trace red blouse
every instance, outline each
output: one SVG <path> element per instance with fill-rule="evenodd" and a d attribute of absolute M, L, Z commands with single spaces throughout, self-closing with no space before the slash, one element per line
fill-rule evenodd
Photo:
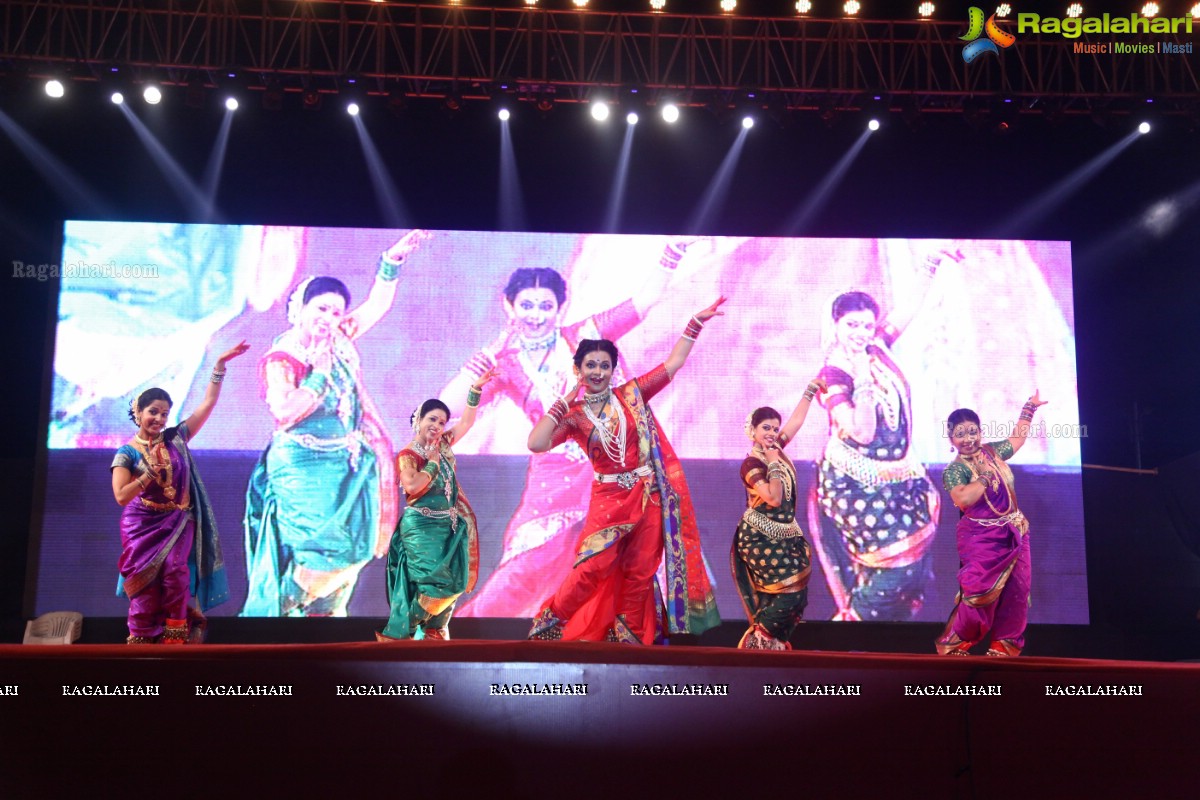
<path fill-rule="evenodd" d="M 613 390 L 613 401 L 618 405 L 625 416 L 626 440 L 624 465 L 611 459 L 604 450 L 594 425 L 584 411 L 583 401 L 577 400 L 571 403 L 568 412 L 554 429 L 550 446 L 555 447 L 569 440 L 573 440 L 589 455 L 594 471 L 603 474 L 612 474 L 630 471 L 641 465 L 639 460 L 637 428 L 632 413 L 619 398 L 626 384 Z M 647 402 L 669 384 L 670 378 L 664 365 L 660 364 L 649 372 L 635 379 L 643 398 Z"/>

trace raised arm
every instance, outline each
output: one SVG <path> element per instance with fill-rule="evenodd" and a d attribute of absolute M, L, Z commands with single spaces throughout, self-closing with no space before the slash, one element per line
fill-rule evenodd
<path fill-rule="evenodd" d="M 668 377 L 673 379 L 674 375 L 684 364 L 706 322 L 715 316 L 724 315 L 718 308 L 728 299 L 724 296 L 720 296 L 713 304 L 693 316 L 669 355 L 664 364 Z"/>
<path fill-rule="evenodd" d="M 1007 439 L 1012 447 L 1014 455 L 1022 447 L 1025 442 L 1029 432 L 1034 415 L 1039 407 L 1049 402 L 1041 400 L 1039 391 L 1035 390 L 1034 395 L 1029 398 L 1024 405 L 1020 414 L 1012 436 Z"/>
<path fill-rule="evenodd" d="M 448 442 L 453 445 L 462 440 L 466 434 L 474 424 L 482 394 L 482 387 L 496 375 L 496 367 L 490 367 L 473 382 L 467 392 L 466 404 L 459 421 L 452 427 L 444 431 L 443 435 Z"/>
<path fill-rule="evenodd" d="M 819 377 L 815 377 L 807 386 L 801 399 L 788 419 L 781 428 L 780 437 L 786 442 L 791 440 L 803 425 L 814 397 L 819 392 L 823 393 L 828 389 L 825 381 Z"/>
<path fill-rule="evenodd" d="M 249 345 L 243 340 L 220 356 L 215 365 L 202 402 L 185 421 L 190 437 L 194 437 L 201 429 L 209 417 L 220 395 L 221 384 L 225 376 L 227 362 L 242 355 L 249 350 Z"/>
<path fill-rule="evenodd" d="M 430 234 L 424 230 L 413 229 L 389 248 L 381 256 L 376 278 L 366 300 L 359 306 L 347 315 L 341 326 L 346 335 L 355 340 L 380 321 L 391 308 L 397 291 L 400 269 L 406 257 L 418 248 L 420 243 L 429 238 Z"/>
<path fill-rule="evenodd" d="M 892 260 L 891 253 L 898 247 L 902 248 L 917 276 L 917 286 L 922 290 L 919 301 L 906 303 L 896 302 L 878 327 L 879 336 L 890 347 L 913 320 L 938 303 L 943 293 L 944 281 L 935 280 L 939 270 L 958 266 L 963 259 L 962 251 L 950 244 L 933 252 L 926 252 L 920 259 L 908 249 L 907 245 L 895 241 L 889 251 L 889 265 Z"/>

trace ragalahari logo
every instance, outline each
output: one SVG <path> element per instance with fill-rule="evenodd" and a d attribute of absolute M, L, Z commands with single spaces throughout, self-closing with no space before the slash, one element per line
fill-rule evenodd
<path fill-rule="evenodd" d="M 959 38 L 967 43 L 962 53 L 965 62 L 969 64 L 983 53 L 990 52 L 999 55 L 1000 48 L 1008 48 L 1016 41 L 1016 37 L 1000 29 L 995 20 L 995 15 L 988 17 L 985 24 L 984 12 L 978 7 L 970 7 L 968 18 L 969 27 L 967 33 Z M 986 38 L 979 38 L 986 33 Z"/>

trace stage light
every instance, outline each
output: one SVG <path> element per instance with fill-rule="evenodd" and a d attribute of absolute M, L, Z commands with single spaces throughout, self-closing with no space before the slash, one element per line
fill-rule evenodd
<path fill-rule="evenodd" d="M 57 99 L 63 97 L 65 93 L 65 90 L 62 82 L 56 79 L 49 79 L 46 83 L 44 88 L 45 92 L 49 97 Z"/>
<path fill-rule="evenodd" d="M 748 116 L 743 117 L 741 125 L 744 129 L 748 130 L 754 127 L 755 121 L 752 116 L 746 115 Z"/>
<path fill-rule="evenodd" d="M 524 4 L 528 7 L 533 7 L 537 5 L 538 0 L 524 0 Z"/>
<path fill-rule="evenodd" d="M 1141 12 L 1142 17 L 1153 18 L 1159 13 L 1160 7 L 1155 3 L 1151 2 L 1143 5 Z"/>
<path fill-rule="evenodd" d="M 812 9 L 812 2 L 809 0 L 797 0 L 795 7 L 797 13 L 803 15 L 810 13 Z"/>
<path fill-rule="evenodd" d="M 680 114 L 678 106 L 673 103 L 668 103 L 662 107 L 661 113 L 662 119 L 669 124 L 673 124 L 678 121 Z"/>
<path fill-rule="evenodd" d="M 346 107 L 347 113 L 352 116 L 358 116 L 360 112 L 360 106 L 355 102 L 350 102 Z"/>
<path fill-rule="evenodd" d="M 719 6 L 721 11 L 726 14 L 731 14 L 736 11 L 737 4 L 736 0 L 720 0 Z"/>
<path fill-rule="evenodd" d="M 635 125 L 639 122 L 639 117 L 637 113 L 630 111 L 626 116 L 626 121 L 628 125 Z"/>
<path fill-rule="evenodd" d="M 877 131 L 880 127 L 880 122 L 876 119 L 870 119 L 867 126 L 870 131 Z"/>
<path fill-rule="evenodd" d="M 1151 128 L 1150 124 L 1147 122 L 1143 122 L 1138 125 L 1138 130 L 1140 134 L 1146 134 L 1150 132 Z"/>
<path fill-rule="evenodd" d="M 235 111 L 239 106 L 239 102 L 236 98 L 232 97 L 228 97 L 224 102 L 225 108 L 229 111 Z"/>
<path fill-rule="evenodd" d="M 511 115 L 509 110 L 506 108 L 501 108 L 498 112 L 498 116 L 499 120 L 505 122 L 509 120 Z"/>
<path fill-rule="evenodd" d="M 590 113 L 593 119 L 599 122 L 607 120 L 610 112 L 608 105 L 602 101 L 593 101 L 590 105 Z"/>
<path fill-rule="evenodd" d="M 650 7 L 653 12 L 661 12 L 665 10 L 666 0 L 650 0 Z"/>
<path fill-rule="evenodd" d="M 152 84 L 145 87 L 143 91 L 143 97 L 146 103 L 153 105 L 157 105 L 162 99 L 162 91 L 155 85 Z"/>
<path fill-rule="evenodd" d="M 1081 3 L 1071 3 L 1066 10 L 1066 16 L 1073 18 L 1077 18 L 1081 16 L 1083 12 L 1083 7 Z"/>
<path fill-rule="evenodd" d="M 861 9 L 861 4 L 855 0 L 849 0 L 844 5 L 844 11 L 847 16 L 855 16 Z"/>
<path fill-rule="evenodd" d="M 1192 17 L 1196 18 L 1200 18 L 1200 2 L 1192 7 L 1191 12 Z"/>
<path fill-rule="evenodd" d="M 1002 3 L 996 8 L 995 14 L 997 17 L 1004 18 L 1011 14 L 1012 9 L 1009 3 Z"/>
<path fill-rule="evenodd" d="M 935 10 L 935 5 L 931 2 L 922 2 L 918 8 L 918 13 L 921 18 L 931 18 Z"/>
<path fill-rule="evenodd" d="M 536 107 L 539 112 L 547 113 L 553 110 L 555 100 L 553 92 L 542 92 L 539 96 L 536 102 Z"/>
<path fill-rule="evenodd" d="M 121 92 L 117 91 L 111 94 L 110 99 L 111 102 L 116 105 L 120 105 L 124 103 L 124 96 Z"/>
<path fill-rule="evenodd" d="M 574 6 L 581 9 L 587 7 L 589 0 L 572 0 Z"/>

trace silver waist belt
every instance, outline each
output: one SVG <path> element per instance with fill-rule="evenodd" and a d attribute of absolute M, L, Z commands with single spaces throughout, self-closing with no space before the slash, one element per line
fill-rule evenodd
<path fill-rule="evenodd" d="M 456 527 L 459 514 L 457 509 L 453 508 L 442 510 L 416 506 L 408 506 L 404 509 L 405 513 L 414 512 L 429 519 L 450 519 L 452 527 Z"/>
<path fill-rule="evenodd" d="M 1011 523 L 1012 524 L 1019 527 L 1021 522 L 1025 519 L 1023 514 L 1020 510 L 1016 510 L 998 518 L 968 518 L 984 526 L 993 527 L 1001 527 Z"/>
<path fill-rule="evenodd" d="M 630 489 L 637 484 L 640 477 L 648 476 L 652 474 L 653 470 L 651 466 L 647 464 L 627 472 L 609 474 L 597 473 L 595 475 L 596 482 L 601 483 L 616 483 L 624 489 Z"/>

